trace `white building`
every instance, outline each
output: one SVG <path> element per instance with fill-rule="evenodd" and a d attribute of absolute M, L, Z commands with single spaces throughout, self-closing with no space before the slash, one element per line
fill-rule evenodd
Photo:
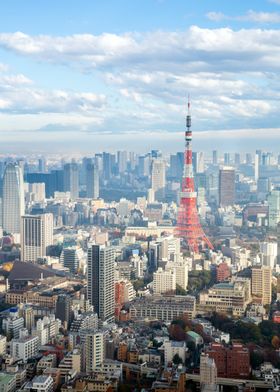
<path fill-rule="evenodd" d="M 39 348 L 39 340 L 37 336 L 34 337 L 30 336 L 28 337 L 24 337 L 16 339 L 12 339 L 10 346 L 10 352 L 12 356 L 15 360 L 22 360 L 26 363 L 28 359 L 33 357 L 38 354 Z"/>
<path fill-rule="evenodd" d="M 167 341 L 163 343 L 164 351 L 164 357 L 165 365 L 173 361 L 174 356 L 177 354 L 181 359 L 183 364 L 185 363 L 187 350 L 186 343 L 185 341 L 180 342 L 176 341 Z"/>
<path fill-rule="evenodd" d="M 7 337 L 2 335 L 0 335 L 0 355 L 2 355 L 6 354 L 7 342 Z"/>
<path fill-rule="evenodd" d="M 52 392 L 53 390 L 53 384 L 54 384 L 53 380 L 51 376 L 41 375 L 33 377 L 33 380 L 24 385 L 24 389 L 25 391 L 40 392 Z"/>
<path fill-rule="evenodd" d="M 73 372 L 78 373 L 81 371 L 81 355 L 80 350 L 76 349 L 72 350 L 74 351 L 69 352 L 68 351 L 66 355 L 60 362 L 58 368 L 59 368 L 61 372 L 61 376 L 64 377 Z"/>
<path fill-rule="evenodd" d="M 127 302 L 131 302 L 136 296 L 136 291 L 134 289 L 133 285 L 130 281 L 126 281 L 125 283 L 124 290 L 124 301 Z"/>
<path fill-rule="evenodd" d="M 173 292 L 174 293 L 176 289 L 176 275 L 173 270 L 168 270 L 166 271 L 159 267 L 157 271 L 153 273 L 153 292 L 156 294 L 161 294 L 169 292 Z"/>
<path fill-rule="evenodd" d="M 95 165 L 89 160 L 86 166 L 86 195 L 88 198 L 97 199 L 99 196 L 99 174 L 97 166 Z"/>
<path fill-rule="evenodd" d="M 55 337 L 59 332 L 59 328 L 61 327 L 61 322 L 59 319 L 55 319 L 55 315 L 53 315 L 53 314 L 49 317 L 46 316 L 41 319 L 37 320 L 36 324 L 37 325 L 32 328 L 32 336 L 37 336 L 39 340 L 39 345 L 44 345 L 50 342 L 51 338 Z"/>
<path fill-rule="evenodd" d="M 168 237 L 159 238 L 156 242 L 159 246 L 159 258 L 160 260 L 164 259 L 169 261 L 172 260 L 178 260 L 180 255 L 180 239 L 172 236 L 168 236 Z"/>
<path fill-rule="evenodd" d="M 105 357 L 104 346 L 104 336 L 102 332 L 98 332 L 89 330 L 84 332 L 86 333 L 82 339 L 83 341 L 83 350 L 84 348 L 83 357 L 83 361 L 85 365 L 85 372 L 91 372 L 103 363 Z"/>
<path fill-rule="evenodd" d="M 267 266 L 268 266 L 272 269 L 274 269 L 277 263 L 277 252 L 278 254 L 277 247 L 277 242 L 261 242 L 260 245 L 260 252 L 261 252 L 260 256 L 262 265 Z"/>
<path fill-rule="evenodd" d="M 17 316 L 19 315 L 15 314 L 14 315 L 10 313 L 10 317 L 9 315 L 8 317 L 3 319 L 2 324 L 2 329 L 8 338 L 9 339 L 13 337 L 14 338 L 18 338 L 19 336 L 19 332 L 24 326 L 24 319 L 23 317 L 19 317 Z"/>
<path fill-rule="evenodd" d="M 178 285 L 185 290 L 187 290 L 188 284 L 188 263 L 185 259 L 180 261 L 168 262 L 165 268 L 166 271 L 174 271 L 176 278 L 176 285 Z"/>
<path fill-rule="evenodd" d="M 53 215 L 50 213 L 39 215 L 26 215 L 22 217 L 21 222 L 21 260 L 34 263 L 37 262 L 37 258 L 46 257 L 49 246 L 53 245 Z"/>
<path fill-rule="evenodd" d="M 152 166 L 152 175 L 151 177 L 152 189 L 155 195 L 155 199 L 160 201 L 164 198 L 166 181 L 166 166 L 164 161 L 159 159 L 153 161 Z"/>
<path fill-rule="evenodd" d="M 216 386 L 217 384 L 217 367 L 216 367 L 214 359 L 203 353 L 202 353 L 200 357 L 200 384 L 204 386 Z"/>
<path fill-rule="evenodd" d="M 46 197 L 45 192 L 45 183 L 28 183 L 28 194 L 29 200 L 27 200 L 31 203 L 44 202 Z"/>
<path fill-rule="evenodd" d="M 24 183 L 22 169 L 17 164 L 13 163 L 8 163 L 5 169 L 3 180 L 3 191 L 2 208 L 3 230 L 9 233 L 20 234 L 20 224 L 21 218 L 24 214 L 25 209 L 24 198 Z"/>

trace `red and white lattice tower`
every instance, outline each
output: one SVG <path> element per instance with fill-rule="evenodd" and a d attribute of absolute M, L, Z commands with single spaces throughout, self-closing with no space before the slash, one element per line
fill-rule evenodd
<path fill-rule="evenodd" d="M 197 253 L 199 252 L 199 247 L 202 246 L 213 249 L 213 246 L 205 234 L 201 226 L 197 208 L 197 196 L 195 191 L 192 160 L 192 135 L 191 126 L 190 103 L 188 99 L 188 111 L 186 119 L 186 125 L 187 129 L 185 133 L 184 171 L 182 181 L 182 190 L 180 194 L 180 204 L 177 217 L 177 225 L 175 231 L 175 235 L 183 240 L 186 244 L 190 251 Z"/>

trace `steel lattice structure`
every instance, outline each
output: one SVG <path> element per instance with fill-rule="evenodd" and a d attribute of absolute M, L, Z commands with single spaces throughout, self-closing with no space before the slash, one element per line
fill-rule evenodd
<path fill-rule="evenodd" d="M 213 246 L 205 234 L 201 226 L 197 208 L 197 195 L 195 191 L 192 158 L 192 136 L 191 125 L 190 104 L 190 100 L 188 100 L 188 112 L 186 118 L 186 125 L 187 129 L 185 133 L 184 167 L 180 197 L 180 204 L 177 217 L 177 225 L 175 231 L 176 236 L 185 241 L 190 251 L 198 253 L 200 245 L 213 249 Z"/>

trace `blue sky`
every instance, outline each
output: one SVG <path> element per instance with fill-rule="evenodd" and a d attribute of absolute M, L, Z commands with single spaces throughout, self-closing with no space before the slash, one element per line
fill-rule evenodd
<path fill-rule="evenodd" d="M 59 151 L 67 153 L 86 153 L 100 150 L 126 148 L 142 151 L 158 146 L 166 151 L 182 150 L 182 134 L 184 130 L 185 98 L 190 92 L 192 99 L 193 130 L 196 134 L 194 140 L 196 149 L 220 148 L 226 150 L 249 150 L 261 146 L 276 149 L 279 140 L 280 34 L 280 0 L 229 1 L 205 0 L 75 0 L 42 0 L 16 1 L 0 2 L 0 135 L 1 139 L 0 152 Z"/>

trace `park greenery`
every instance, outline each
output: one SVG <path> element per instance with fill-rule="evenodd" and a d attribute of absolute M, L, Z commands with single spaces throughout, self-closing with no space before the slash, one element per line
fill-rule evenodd
<path fill-rule="evenodd" d="M 209 287 L 210 284 L 212 279 L 211 272 L 207 270 L 202 270 L 204 271 L 189 271 L 188 280 L 188 290 L 191 292 L 197 292 L 204 289 Z"/>

